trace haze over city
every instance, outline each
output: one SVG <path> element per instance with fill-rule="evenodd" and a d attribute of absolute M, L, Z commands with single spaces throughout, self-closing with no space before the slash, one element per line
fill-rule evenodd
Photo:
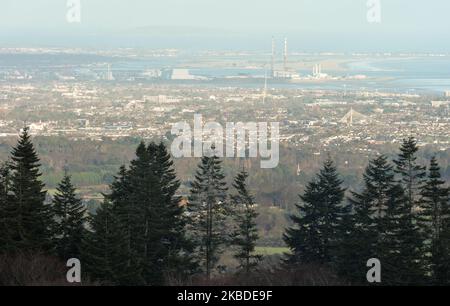
<path fill-rule="evenodd" d="M 81 1 L 81 22 L 69 24 L 66 19 L 67 6 L 66 1 L 52 0 L 2 0 L 0 14 L 0 43 L 9 46 L 31 46 L 138 47 L 204 49 L 260 50 L 267 49 L 267 36 L 289 36 L 292 49 L 299 51 L 338 51 L 435 52 L 447 50 L 450 44 L 445 38 L 450 24 L 448 17 L 450 5 L 446 0 L 420 1 L 393 0 L 381 2 L 381 23 L 367 23 L 367 0 L 345 0 L 341 1 L 325 0 L 283 0 L 274 2 L 269 0 L 223 1 L 197 0 L 173 0 L 155 1 L 135 0 L 128 2 L 117 0 L 110 1 L 102 0 Z"/>

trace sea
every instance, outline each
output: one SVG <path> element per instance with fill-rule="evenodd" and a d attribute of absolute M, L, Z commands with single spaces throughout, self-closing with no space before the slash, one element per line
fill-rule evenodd
<path fill-rule="evenodd" d="M 427 93 L 440 94 L 450 90 L 450 56 L 440 56 L 423 55 L 419 56 L 405 56 L 373 57 L 367 56 L 359 58 L 350 56 L 340 60 L 341 69 L 334 71 L 322 71 L 332 76 L 339 77 L 339 80 L 302 81 L 292 82 L 269 79 L 267 81 L 269 87 L 276 88 L 321 89 L 346 90 L 374 90 L 413 93 Z M 112 57 L 88 54 L 0 54 L 0 72 L 13 68 L 51 71 L 53 69 L 61 70 L 76 69 L 97 66 L 101 68 L 101 63 L 110 63 L 113 74 L 125 71 L 131 71 L 137 74 L 152 69 L 171 69 L 188 67 L 190 75 L 205 77 L 209 79 L 208 81 L 191 81 L 195 84 L 209 86 L 228 86 L 256 88 L 262 88 L 264 84 L 264 77 L 267 73 L 267 68 L 259 67 L 222 67 L 216 63 L 210 68 L 203 63 L 197 68 L 191 58 L 174 57 L 146 58 Z M 300 70 L 296 72 L 302 76 L 311 75 L 311 70 Z M 353 80 L 349 77 L 356 75 L 366 75 L 367 79 Z M 220 63 L 220 59 L 216 60 Z"/>

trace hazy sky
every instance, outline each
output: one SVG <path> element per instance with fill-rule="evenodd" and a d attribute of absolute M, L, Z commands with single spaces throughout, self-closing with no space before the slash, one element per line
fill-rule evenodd
<path fill-rule="evenodd" d="M 134 35 L 145 35 L 155 38 L 154 42 L 156 47 L 177 47 L 177 43 L 182 44 L 202 45 L 206 48 L 262 48 L 273 34 L 277 37 L 289 36 L 291 47 L 306 50 L 380 50 L 405 51 L 426 50 L 450 51 L 449 33 L 450 27 L 450 0 L 381 0 L 381 24 L 372 24 L 367 21 L 367 0 L 81 0 L 81 24 L 71 24 L 66 21 L 67 7 L 67 0 L 0 0 L 0 42 L 4 44 L 74 44 L 93 43 L 92 37 L 96 37 L 98 42 L 128 46 L 140 45 L 139 41 L 133 41 Z"/>

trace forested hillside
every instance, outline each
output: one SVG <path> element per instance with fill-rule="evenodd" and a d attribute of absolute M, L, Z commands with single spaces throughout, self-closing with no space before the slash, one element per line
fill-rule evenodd
<path fill-rule="evenodd" d="M 35 145 L 26 127 L 0 169 L 0 284 L 33 284 L 62 283 L 60 269 L 69 258 L 79 258 L 83 267 L 84 284 L 110 285 L 240 284 L 292 285 L 325 284 L 366 284 L 367 261 L 373 257 L 381 261 L 384 285 L 442 285 L 450 283 L 450 212 L 449 189 L 438 159 L 433 156 L 423 163 L 429 152 L 421 154 L 415 138 L 405 139 L 393 158 L 383 154 L 376 154 L 370 158 L 363 174 L 346 180 L 358 183 L 346 184 L 332 152 L 324 159 L 318 172 L 309 176 L 306 187 L 293 192 L 297 200 L 281 213 L 289 215 L 290 223 L 282 223 L 283 239 L 288 248 L 282 256 L 263 256 L 258 250 L 267 228 L 261 228 L 259 222 L 269 223 L 275 221 L 265 219 L 271 212 L 260 208 L 257 201 L 258 193 L 267 192 L 264 186 L 248 187 L 255 181 L 253 169 L 247 162 L 225 168 L 223 160 L 214 155 L 201 158 L 194 167 L 184 165 L 193 171 L 182 185 L 177 169 L 164 143 L 156 142 L 122 143 L 135 148 L 134 155 L 122 152 L 122 159 L 129 159 L 118 167 L 106 187 L 98 208 L 89 212 L 81 200 L 71 173 L 70 158 L 52 167 L 62 167 L 63 176 L 50 196 L 43 180 L 40 150 L 53 155 L 42 144 Z M 104 146 L 98 155 L 105 163 L 120 160 L 108 159 L 108 151 Z M 48 271 L 32 268 L 50 262 Z M 67 147 L 60 147 L 59 153 L 68 153 Z M 80 154 L 74 154 L 74 160 L 80 161 Z"/>

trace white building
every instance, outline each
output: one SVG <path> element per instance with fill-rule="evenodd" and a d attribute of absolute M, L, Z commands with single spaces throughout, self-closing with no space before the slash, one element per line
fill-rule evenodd
<path fill-rule="evenodd" d="M 450 105 L 450 101 L 431 101 L 431 104 L 433 108 L 438 108 L 442 106 L 448 106 Z"/>

